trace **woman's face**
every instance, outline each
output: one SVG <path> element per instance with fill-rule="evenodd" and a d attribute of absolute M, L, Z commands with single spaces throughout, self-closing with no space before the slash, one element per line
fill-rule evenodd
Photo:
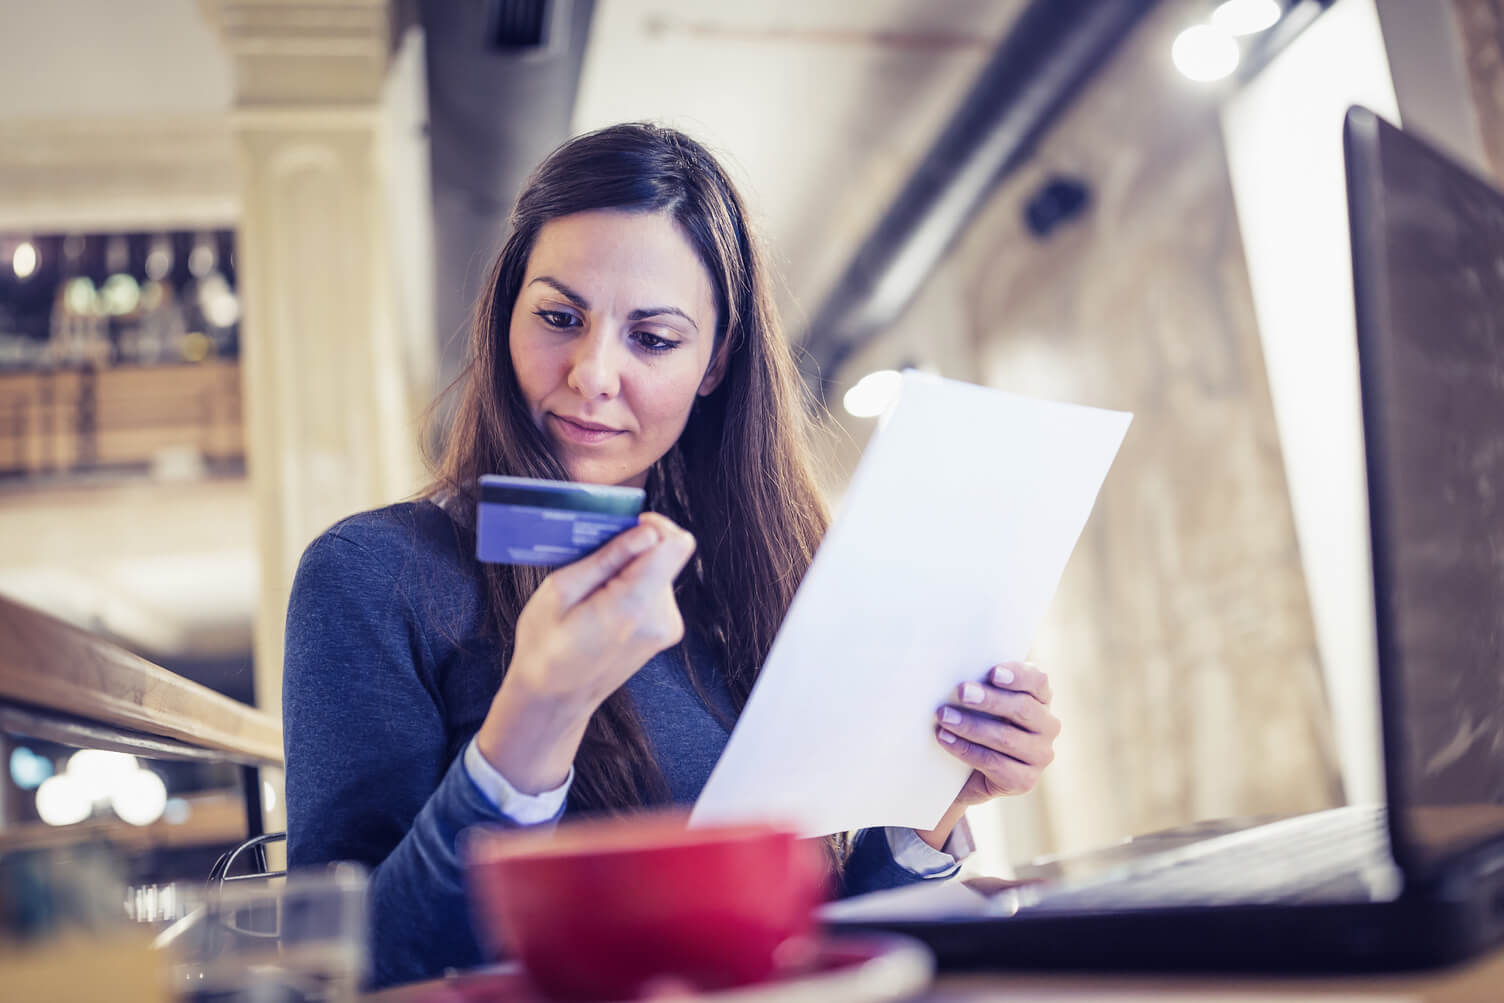
<path fill-rule="evenodd" d="M 650 467 L 670 449 L 684 429 L 695 397 L 713 392 L 721 377 L 723 359 L 712 365 L 716 317 L 711 280 L 694 249 L 673 220 L 665 214 L 599 210 L 559 217 L 540 228 L 511 317 L 508 347 L 518 382 L 534 422 L 545 433 L 573 481 L 642 487 Z"/>

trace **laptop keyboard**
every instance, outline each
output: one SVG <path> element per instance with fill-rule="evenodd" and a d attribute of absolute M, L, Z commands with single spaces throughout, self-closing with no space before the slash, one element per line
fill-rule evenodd
<path fill-rule="evenodd" d="M 1398 875 L 1390 853 L 1383 805 L 1345 807 L 1284 820 L 1237 833 L 1213 838 L 1138 861 L 1087 880 L 1037 888 L 1038 900 L 1019 903 L 1027 911 L 1088 911 L 1252 903 L 1305 903 L 1386 899 L 1398 893 Z"/>

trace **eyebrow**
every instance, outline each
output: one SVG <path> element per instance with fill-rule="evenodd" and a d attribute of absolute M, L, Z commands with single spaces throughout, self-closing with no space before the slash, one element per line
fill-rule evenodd
<path fill-rule="evenodd" d="M 669 315 L 677 316 L 685 320 L 698 333 L 698 325 L 689 315 L 679 308 L 671 306 L 656 306 L 633 310 L 627 316 L 628 321 L 638 321 L 656 316 Z M 589 303 L 586 298 L 562 282 L 550 276 L 538 276 L 528 284 L 542 283 L 551 287 L 577 308 L 583 311 L 589 310 Z"/>

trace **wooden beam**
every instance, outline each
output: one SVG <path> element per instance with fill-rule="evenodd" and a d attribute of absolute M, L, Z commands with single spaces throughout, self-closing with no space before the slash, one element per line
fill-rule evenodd
<path fill-rule="evenodd" d="M 271 716 L 215 692 L 87 632 L 24 605 L 0 597 L 0 702 L 49 709 L 111 726 L 227 753 L 227 758 L 273 764 L 282 762 L 281 724 Z"/>

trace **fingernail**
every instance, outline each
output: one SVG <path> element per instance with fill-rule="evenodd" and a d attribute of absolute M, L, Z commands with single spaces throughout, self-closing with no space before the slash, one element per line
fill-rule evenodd
<path fill-rule="evenodd" d="M 942 722 L 946 724 L 954 724 L 959 723 L 962 719 L 960 712 L 950 707 L 945 707 L 941 709 L 939 717 Z"/>
<path fill-rule="evenodd" d="M 628 549 L 633 554 L 640 554 L 652 548 L 658 541 L 658 533 L 653 529 L 644 527 L 636 530 L 628 541 Z"/>
<path fill-rule="evenodd" d="M 969 704 L 979 704 L 983 702 L 984 696 L 984 692 L 981 686 L 973 682 L 966 682 L 961 689 L 961 697 L 963 702 Z"/>
<path fill-rule="evenodd" d="M 938 737 L 940 741 L 946 744 L 954 744 L 957 740 L 956 736 L 949 732 L 942 729 L 938 734 Z"/>
<path fill-rule="evenodd" d="M 1011 669 L 1001 666 L 994 669 L 993 674 L 994 681 L 1000 685 L 1008 685 L 1015 681 L 1015 673 Z"/>

